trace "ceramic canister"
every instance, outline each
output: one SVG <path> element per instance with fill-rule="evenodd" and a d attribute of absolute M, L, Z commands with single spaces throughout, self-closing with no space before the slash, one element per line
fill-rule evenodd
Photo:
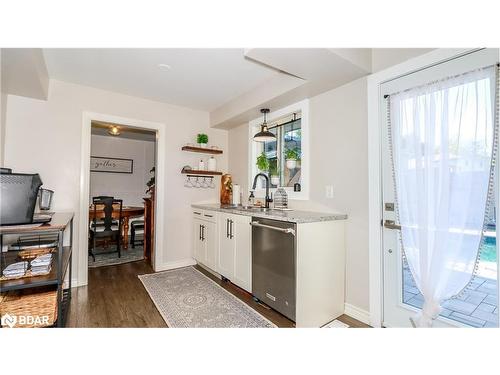
<path fill-rule="evenodd" d="M 217 167 L 217 163 L 215 158 L 212 155 L 208 160 L 208 171 L 216 171 Z"/>

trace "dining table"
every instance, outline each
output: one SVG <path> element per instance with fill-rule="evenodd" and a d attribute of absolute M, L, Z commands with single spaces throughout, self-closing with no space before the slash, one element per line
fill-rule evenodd
<path fill-rule="evenodd" d="M 130 219 L 136 217 L 140 217 L 144 215 L 144 207 L 136 206 L 122 206 L 122 236 L 123 240 L 122 247 L 124 250 L 128 249 L 128 239 L 129 223 Z M 104 206 L 99 207 L 99 204 L 95 211 L 93 205 L 90 205 L 89 210 L 89 223 L 94 219 L 94 212 L 95 212 L 96 219 L 101 219 L 105 217 Z M 118 218 L 119 213 L 119 209 L 115 210 L 114 208 L 113 213 L 113 218 Z"/>

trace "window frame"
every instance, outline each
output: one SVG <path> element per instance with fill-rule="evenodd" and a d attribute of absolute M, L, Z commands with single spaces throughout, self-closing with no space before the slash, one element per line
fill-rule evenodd
<path fill-rule="evenodd" d="M 294 200 L 309 200 L 310 184 L 310 169 L 309 128 L 309 100 L 306 99 L 269 113 L 267 117 L 267 121 L 270 126 L 273 122 L 283 117 L 297 112 L 301 112 L 301 191 L 297 192 L 293 191 L 293 187 L 284 187 L 289 199 Z M 257 173 L 256 158 L 259 151 L 259 143 L 254 141 L 253 137 L 259 130 L 263 120 L 262 116 L 250 121 L 248 126 L 249 132 L 249 152 L 248 185 L 249 191 L 252 190 L 253 181 L 254 177 Z M 254 191 L 255 197 L 262 198 L 265 196 L 265 188 L 261 188 L 257 187 Z M 273 195 L 277 188 L 270 188 Z"/>

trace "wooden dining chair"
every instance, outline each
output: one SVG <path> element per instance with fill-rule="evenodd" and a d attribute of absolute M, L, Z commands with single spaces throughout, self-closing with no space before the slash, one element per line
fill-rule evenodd
<path fill-rule="evenodd" d="M 145 223 L 144 220 L 135 220 L 130 223 L 131 230 L 131 238 L 130 243 L 133 249 L 134 248 L 135 248 L 136 243 L 138 243 L 143 246 L 144 244 L 144 227 Z M 139 234 L 143 234 L 141 238 L 137 238 L 138 233 Z"/>
<path fill-rule="evenodd" d="M 89 249 L 89 254 L 95 262 L 95 255 L 96 241 L 99 239 L 108 239 L 115 240 L 116 242 L 118 257 L 121 257 L 121 244 L 122 222 L 122 214 L 123 202 L 122 200 L 107 196 L 101 196 L 97 197 L 93 197 L 92 203 L 94 212 L 91 227 L 89 231 L 90 239 L 92 245 Z M 97 211 L 102 208 L 104 213 L 104 218 L 101 220 L 97 218 Z"/>

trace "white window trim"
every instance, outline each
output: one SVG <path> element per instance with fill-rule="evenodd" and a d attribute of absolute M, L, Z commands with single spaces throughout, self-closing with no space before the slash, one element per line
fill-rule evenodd
<path fill-rule="evenodd" d="M 267 117 L 268 124 L 284 116 L 294 112 L 301 112 L 301 168 L 301 192 L 294 192 L 292 187 L 285 187 L 289 199 L 294 200 L 309 200 L 310 184 L 310 159 L 309 136 L 309 98 L 301 101 L 275 111 L 269 113 Z M 260 130 L 260 126 L 264 118 L 260 117 L 249 122 L 249 153 L 248 184 L 249 190 L 252 190 L 254 176 L 258 173 L 255 160 L 258 150 L 258 142 L 253 141 L 253 136 Z M 265 188 L 257 188 L 254 193 L 256 197 L 260 198 L 265 196 Z M 270 188 L 273 195 L 277 188 Z"/>

